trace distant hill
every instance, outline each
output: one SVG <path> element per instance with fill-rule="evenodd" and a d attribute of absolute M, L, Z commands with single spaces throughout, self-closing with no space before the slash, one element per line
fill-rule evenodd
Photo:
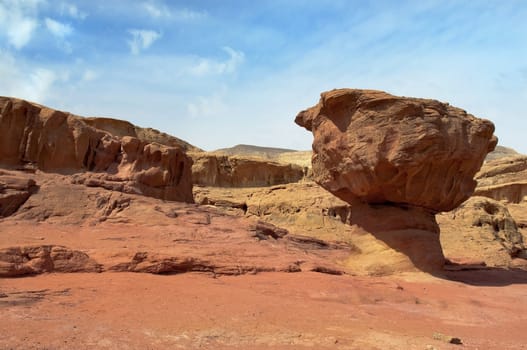
<path fill-rule="evenodd" d="M 213 153 L 219 155 L 236 156 L 257 158 L 281 163 L 294 164 L 304 167 L 311 167 L 311 151 L 298 151 L 290 149 L 257 146 L 241 144 L 229 148 L 225 148 L 216 150 L 210 153 Z"/>
<path fill-rule="evenodd" d="M 506 147 L 498 145 L 499 146 L 496 146 L 495 150 L 487 155 L 485 160 L 487 161 L 513 156 L 519 155 L 521 154 L 511 148 Z"/>
<path fill-rule="evenodd" d="M 234 155 L 243 156 L 252 156 L 264 158 L 275 159 L 281 154 L 287 152 L 296 152 L 296 150 L 290 149 L 278 148 L 266 147 L 250 145 L 241 144 L 228 148 L 224 148 L 213 151 L 213 153 L 218 154 L 228 155 L 230 156 Z"/>

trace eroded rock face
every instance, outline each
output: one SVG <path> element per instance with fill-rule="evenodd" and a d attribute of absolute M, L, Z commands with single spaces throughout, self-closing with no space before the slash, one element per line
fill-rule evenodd
<path fill-rule="evenodd" d="M 497 243 L 501 244 L 512 257 L 521 256 L 526 256 L 525 248 L 522 234 L 519 232 L 518 227 L 514 219 L 510 214 L 507 208 L 501 203 L 492 199 L 484 197 L 474 196 L 469 199 L 453 212 L 453 219 L 460 221 L 464 221 L 474 227 L 478 227 L 484 230 L 486 235 L 490 235 Z"/>
<path fill-rule="evenodd" d="M 46 272 L 102 272 L 102 267 L 98 264 L 85 253 L 67 248 L 62 246 L 50 245 L 43 245 L 41 246 L 28 246 L 4 248 L 0 249 L 0 277 L 12 277 L 25 275 L 38 274 Z"/>
<path fill-rule="evenodd" d="M 256 159 L 240 157 L 218 155 L 203 153 L 192 153 L 193 160 L 192 173 L 193 183 L 198 185 L 224 187 L 250 187 L 269 186 L 300 181 L 304 176 L 304 168 L 297 165 L 289 164 L 283 164 L 262 159 Z"/>
<path fill-rule="evenodd" d="M 151 128 L 145 128 L 139 127 L 127 121 L 110 118 L 98 117 L 92 117 L 90 118 L 84 118 L 83 121 L 89 125 L 101 130 L 106 131 L 112 135 L 120 137 L 129 136 L 136 138 L 147 143 L 156 143 L 171 147 L 176 147 L 184 149 L 186 151 L 193 151 L 198 152 L 202 150 L 180 139 L 175 137 Z"/>
<path fill-rule="evenodd" d="M 16 212 L 27 200 L 34 192 L 38 190 L 38 186 L 34 180 L 30 178 L 18 176 L 8 173 L 0 171 L 0 218 L 9 216 Z"/>
<path fill-rule="evenodd" d="M 439 227 L 435 219 L 435 213 L 453 209 L 470 197 L 476 186 L 474 176 L 481 166 L 487 154 L 495 148 L 497 140 L 493 135 L 494 126 L 490 121 L 479 119 L 458 108 L 433 100 L 392 96 L 384 92 L 371 90 L 340 89 L 322 93 L 318 104 L 298 114 L 294 121 L 314 134 L 312 163 L 314 180 L 325 189 L 351 205 L 350 223 L 355 227 L 352 237 L 363 253 L 375 255 L 371 262 L 349 263 L 356 268 L 365 267 L 368 273 L 385 273 L 396 266 L 396 270 L 409 270 L 413 267 L 431 272 L 441 269 L 445 262 L 439 238 Z"/>
<path fill-rule="evenodd" d="M 527 156 L 517 155 L 518 156 L 506 157 L 489 161 L 483 165 L 482 169 L 476 174 L 476 180 L 479 182 L 475 192 L 476 195 L 488 197 L 497 200 L 505 200 L 512 203 L 518 203 L 527 201 Z"/>
<path fill-rule="evenodd" d="M 338 197 L 350 203 L 357 199 L 367 203 L 390 203 L 411 205 L 424 208 L 432 212 L 448 211 L 458 206 L 473 193 L 476 183 L 473 178 L 481 166 L 487 153 L 494 149 L 498 140 L 493 136 L 494 126 L 490 121 L 479 119 L 458 108 L 433 100 L 399 97 L 379 91 L 367 90 L 341 89 L 323 93 L 317 105 L 299 113 L 294 122 L 313 132 L 314 137 L 312 162 L 315 181 Z"/>
<path fill-rule="evenodd" d="M 130 136 L 119 137 L 92 126 L 81 118 L 64 112 L 58 111 L 17 99 L 0 97 L 0 164 L 13 167 L 27 167 L 36 168 L 48 172 L 55 172 L 65 174 L 80 174 L 75 181 L 91 186 L 98 186 L 129 193 L 136 193 L 168 200 L 193 202 L 192 192 L 191 171 L 192 161 L 181 147 L 171 147 L 146 141 Z"/>

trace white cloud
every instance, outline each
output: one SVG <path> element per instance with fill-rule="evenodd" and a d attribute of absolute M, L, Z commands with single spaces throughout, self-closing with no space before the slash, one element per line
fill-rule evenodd
<path fill-rule="evenodd" d="M 127 42 L 129 46 L 132 54 L 137 55 L 143 50 L 147 49 L 157 40 L 161 37 L 161 33 L 152 30 L 148 30 L 130 29 L 128 32 L 132 35 L 132 39 Z"/>
<path fill-rule="evenodd" d="M 148 13 L 153 17 L 155 18 L 164 17 L 170 17 L 171 13 L 169 9 L 163 4 L 159 4 L 155 3 L 152 1 L 148 1 L 143 3 L 143 6 Z"/>
<path fill-rule="evenodd" d="M 59 38 L 64 38 L 69 35 L 73 32 L 71 25 L 62 23 L 58 21 L 54 20 L 50 18 L 45 18 L 45 24 L 47 29 L 55 36 Z"/>
<path fill-rule="evenodd" d="M 190 68 L 190 73 L 194 75 L 201 76 L 212 74 L 222 74 L 231 73 L 235 72 L 240 65 L 245 61 L 245 56 L 243 52 L 235 50 L 227 46 L 222 48 L 229 56 L 228 60 L 222 61 L 218 61 L 209 59 L 201 58 L 197 64 Z"/>
<path fill-rule="evenodd" d="M 61 15 L 67 15 L 75 19 L 82 20 L 83 20 L 87 17 L 87 13 L 84 12 L 79 10 L 76 5 L 63 2 L 60 7 L 60 11 Z"/>
<path fill-rule="evenodd" d="M 90 69 L 86 69 L 83 74 L 82 76 L 82 80 L 85 81 L 92 81 L 98 78 L 98 73 Z"/>
<path fill-rule="evenodd" d="M 48 69 L 40 68 L 36 68 L 30 75 L 30 84 L 26 84 L 26 91 L 25 95 L 31 99 L 40 100 L 44 97 L 47 92 L 58 78 L 56 74 L 52 71 Z"/>
<path fill-rule="evenodd" d="M 180 20 L 188 20 L 186 21 L 194 20 L 198 20 L 207 17 L 207 12 L 188 10 L 190 9 L 182 9 L 173 12 L 172 15 L 175 19 Z"/>
<path fill-rule="evenodd" d="M 14 0 L 4 0 L 0 2 L 0 33 L 4 32 L 7 38 L 9 44 L 18 50 L 22 48 L 28 44 L 32 37 L 34 32 L 38 25 L 38 20 L 37 16 L 38 8 L 41 2 L 37 0 L 30 1 Z"/>
<path fill-rule="evenodd" d="M 199 11 L 195 11 L 187 9 L 172 10 L 167 7 L 164 3 L 157 1 L 150 0 L 143 2 L 142 7 L 147 11 L 149 15 L 155 18 L 162 18 L 173 19 L 183 21 L 187 21 L 198 20 L 203 18 L 207 16 L 206 12 Z"/>
<path fill-rule="evenodd" d="M 67 76 L 58 74 L 51 69 L 39 67 L 33 69 L 32 65 L 28 65 L 21 63 L 8 53 L 0 51 L 0 76 L 2 80 L 0 87 L 0 95 L 13 96 L 38 102 L 44 103 L 49 96 L 55 82 L 68 78 Z"/>
<path fill-rule="evenodd" d="M 221 115 L 223 111 L 227 111 L 226 105 L 223 101 L 222 97 L 218 94 L 214 94 L 211 96 L 206 97 L 200 96 L 196 97 L 194 101 L 188 104 L 187 105 L 187 111 L 190 116 L 194 118 L 199 117 L 204 117 Z"/>

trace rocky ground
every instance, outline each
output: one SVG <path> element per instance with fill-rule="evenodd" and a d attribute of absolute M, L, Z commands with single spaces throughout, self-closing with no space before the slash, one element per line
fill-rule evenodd
<path fill-rule="evenodd" d="M 466 271 L 442 271 L 434 276 L 423 272 L 402 272 L 379 276 L 362 276 L 347 262 L 351 259 L 362 259 L 350 242 L 326 235 L 323 240 L 313 238 L 321 226 L 311 224 L 322 216 L 308 218 L 309 210 L 301 213 L 315 230 L 302 235 L 296 229 L 289 232 L 261 222 L 266 216 L 247 215 L 239 208 L 169 202 L 70 183 L 68 177 L 41 173 L 31 174 L 9 171 L 20 179 L 35 178 L 39 189 L 12 215 L 1 220 L 0 229 L 0 326 L 6 335 L 0 339 L 1 349 L 162 349 L 171 348 L 240 349 L 300 349 L 304 348 L 369 349 L 522 349 L 527 340 L 523 327 L 527 317 L 527 274 L 521 270 L 497 267 Z M 328 226 L 342 224 L 338 216 L 330 213 Z M 308 183 L 296 185 L 318 189 Z M 316 204 L 325 204 L 322 195 Z M 246 212 L 254 210 L 250 201 Z M 31 277 L 6 278 L 27 275 Z"/>

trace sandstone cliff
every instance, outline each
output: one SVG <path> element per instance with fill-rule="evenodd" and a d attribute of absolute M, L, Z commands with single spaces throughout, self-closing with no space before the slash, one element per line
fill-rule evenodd
<path fill-rule="evenodd" d="M 181 148 L 187 152 L 199 152 L 203 150 L 183 140 L 151 128 L 145 128 L 139 127 L 127 121 L 110 118 L 98 117 L 83 118 L 83 121 L 87 124 L 92 126 L 98 129 L 106 131 L 112 135 L 120 137 L 129 136 L 139 139 L 148 143 L 156 143 L 167 146 Z"/>
<path fill-rule="evenodd" d="M 86 120 L 68 113 L 59 111 L 18 99 L 4 97 L 0 98 L 0 165 L 67 174 L 77 174 L 75 181 L 91 186 L 100 186 L 126 192 L 142 194 L 168 200 L 192 202 L 191 161 L 181 146 L 171 147 L 129 136 L 114 135 L 104 130 L 95 127 L 89 124 L 99 125 L 95 120 Z M 113 131 L 108 126 L 109 120 L 103 120 L 107 130 Z M 122 130 L 122 122 L 116 121 L 119 126 L 115 129 Z"/>
<path fill-rule="evenodd" d="M 269 186 L 286 183 L 297 182 L 303 178 L 306 170 L 298 165 L 280 163 L 267 160 L 261 158 L 219 155 L 212 153 L 190 153 L 193 159 L 192 174 L 193 183 L 197 185 L 223 187 L 248 187 Z"/>

